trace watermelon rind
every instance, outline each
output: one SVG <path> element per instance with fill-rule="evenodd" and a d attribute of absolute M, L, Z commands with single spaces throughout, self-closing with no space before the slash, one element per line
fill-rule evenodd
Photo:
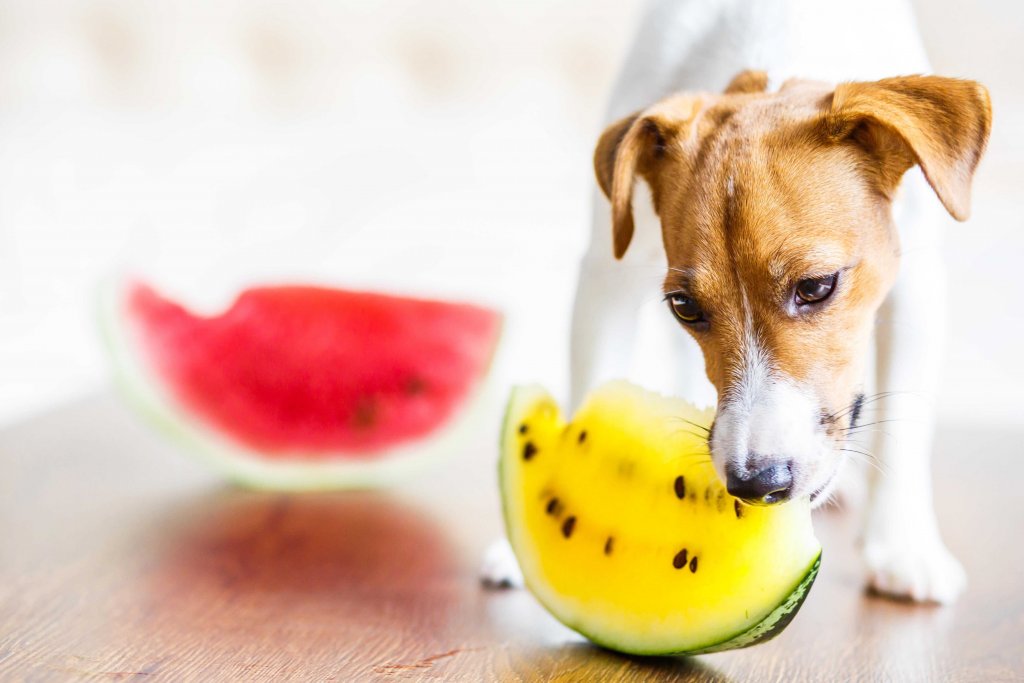
<path fill-rule="evenodd" d="M 805 573 L 785 599 L 762 620 L 749 628 L 738 633 L 710 643 L 680 650 L 672 650 L 626 648 L 587 633 L 585 626 L 564 621 L 553 612 L 560 621 L 596 644 L 607 649 L 635 655 L 652 656 L 687 656 L 712 653 L 743 648 L 766 642 L 780 634 L 794 618 L 805 600 L 819 572 L 821 557 L 820 551 Z"/>
<path fill-rule="evenodd" d="M 523 573 L 526 587 L 556 619 L 600 647 L 625 654 L 643 656 L 690 656 L 743 648 L 768 641 L 780 634 L 788 625 L 799 611 L 818 575 L 821 563 L 820 549 L 783 600 L 758 622 L 734 634 L 715 638 L 707 643 L 681 649 L 667 648 L 646 648 L 614 642 L 590 632 L 585 619 L 572 618 L 556 605 L 549 604 L 543 597 L 547 592 L 534 584 L 534 578 L 527 572 Z M 512 492 L 506 491 L 506 467 L 519 454 L 510 452 L 505 446 L 513 436 L 525 408 L 544 400 L 551 400 L 550 393 L 539 384 L 513 386 L 505 408 L 499 446 L 498 479 L 501 493 L 503 517 L 507 534 L 514 551 L 518 540 L 517 527 L 511 510 Z"/>
<path fill-rule="evenodd" d="M 271 459 L 212 428 L 188 412 L 167 390 L 162 380 L 149 368 L 139 352 L 140 347 L 122 309 L 124 294 L 131 280 L 127 278 L 112 278 L 101 283 L 98 289 L 98 317 L 101 334 L 112 365 L 115 384 L 126 401 L 151 424 L 174 440 L 203 464 L 236 484 L 247 488 L 280 491 L 314 491 L 377 488 L 405 480 L 453 456 L 485 419 L 488 407 L 496 400 L 490 370 L 501 343 L 500 329 L 488 364 L 451 418 L 425 437 L 401 444 L 363 459 L 356 453 L 339 453 L 336 459 L 325 458 L 324 453 L 310 454 L 299 451 L 283 454 L 281 459 Z"/>

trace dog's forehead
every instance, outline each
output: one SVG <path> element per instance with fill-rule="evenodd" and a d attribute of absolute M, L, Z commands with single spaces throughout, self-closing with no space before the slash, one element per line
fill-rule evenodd
<path fill-rule="evenodd" d="M 704 129 L 697 133 L 709 133 L 724 126 L 731 134 L 754 138 L 763 136 L 793 123 L 803 123 L 817 118 L 831 104 L 832 88 L 826 84 L 810 81 L 788 81 L 777 91 L 750 93 L 730 93 L 703 98 L 696 123 Z"/>
<path fill-rule="evenodd" d="M 770 94 L 725 96 L 702 111 L 701 120 L 709 121 L 691 144 L 691 179 L 663 206 L 662 221 L 670 266 L 692 273 L 695 281 L 703 271 L 714 271 L 720 283 L 723 267 L 742 275 L 776 278 L 795 271 L 843 265 L 863 237 L 862 224 L 877 219 L 878 204 L 846 149 L 814 140 L 813 127 L 822 92 L 817 83 Z"/>

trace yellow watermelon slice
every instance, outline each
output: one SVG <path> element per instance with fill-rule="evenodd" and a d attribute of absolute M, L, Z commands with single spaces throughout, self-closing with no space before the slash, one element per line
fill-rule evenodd
<path fill-rule="evenodd" d="M 805 599 L 819 569 L 821 548 L 813 533 L 808 500 L 768 507 L 748 506 L 728 494 L 713 469 L 704 436 L 691 423 L 708 426 L 713 415 L 679 400 L 665 398 L 624 382 L 612 382 L 594 391 L 570 422 L 564 418 L 552 397 L 539 386 L 514 388 L 508 404 L 502 437 L 499 473 L 507 533 L 529 589 L 557 619 L 604 647 L 632 654 L 696 654 L 748 646 L 774 637 L 790 622 Z"/>

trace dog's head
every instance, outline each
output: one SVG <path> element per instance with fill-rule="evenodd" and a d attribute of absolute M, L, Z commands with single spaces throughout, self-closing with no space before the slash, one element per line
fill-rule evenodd
<path fill-rule="evenodd" d="M 615 256 L 621 258 L 633 237 L 632 192 L 637 177 L 649 184 L 670 266 L 663 285 L 670 310 L 703 349 L 707 376 L 718 391 L 718 411 L 710 443 L 717 470 L 734 496 L 765 503 L 826 491 L 841 461 L 841 442 L 860 411 L 860 389 L 876 312 L 894 281 L 900 255 L 889 204 L 905 171 L 917 163 L 947 211 L 961 221 L 968 216 L 971 180 L 990 133 L 990 106 L 987 91 L 976 82 L 919 76 L 831 86 L 793 80 L 774 93 L 765 92 L 766 77 L 758 72 L 743 72 L 723 94 L 678 94 L 611 126 L 602 136 L 595 154 L 596 175 L 612 206 Z"/>

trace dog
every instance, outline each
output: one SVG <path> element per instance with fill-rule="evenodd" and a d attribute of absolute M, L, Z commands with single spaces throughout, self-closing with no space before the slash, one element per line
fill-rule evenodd
<path fill-rule="evenodd" d="M 587 390 L 608 379 L 629 376 L 636 366 L 638 312 L 653 290 L 652 272 L 660 272 L 665 324 L 647 331 L 664 336 L 655 371 L 672 379 L 672 392 L 699 402 L 713 399 L 718 408 L 708 441 L 715 469 L 731 494 L 752 504 L 769 505 L 808 495 L 816 505 L 828 499 L 849 456 L 869 447 L 861 440 L 873 424 L 886 423 L 872 454 L 879 472 L 873 477 L 862 540 L 869 588 L 888 596 L 926 602 L 951 603 L 965 587 L 965 571 L 943 543 L 934 514 L 929 461 L 934 420 L 932 402 L 942 365 L 944 268 L 940 252 L 945 214 L 963 222 L 969 215 L 971 179 L 986 146 L 991 125 L 991 106 L 986 88 L 972 81 L 921 75 L 930 71 L 909 4 L 901 0 L 865 0 L 856 7 L 817 0 L 651 0 L 613 93 L 608 120 L 593 157 L 597 180 L 591 240 L 580 267 L 571 332 L 571 405 L 577 406 Z M 520 581 L 508 545 L 492 548 L 484 565 L 484 579 L 509 585 Z"/>

